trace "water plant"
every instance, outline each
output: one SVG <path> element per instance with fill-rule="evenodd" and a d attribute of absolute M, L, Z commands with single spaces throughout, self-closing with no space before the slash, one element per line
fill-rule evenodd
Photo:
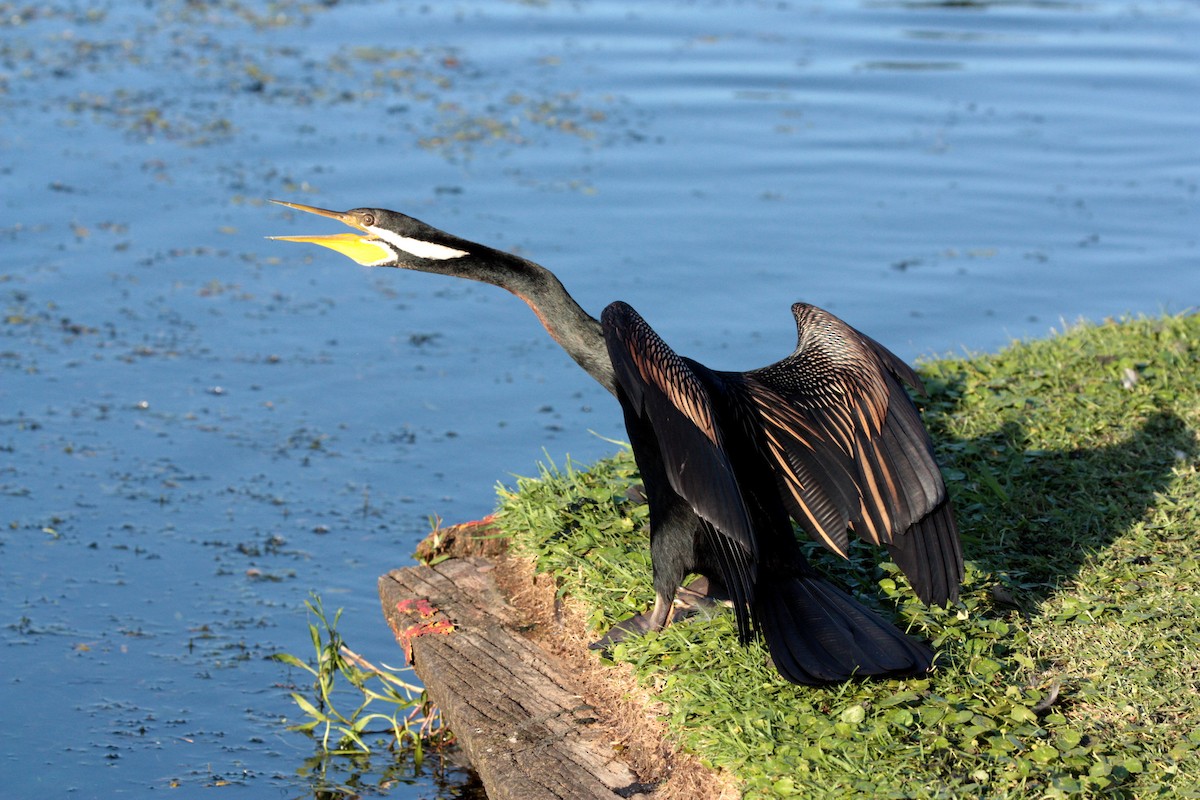
<path fill-rule="evenodd" d="M 305 603 L 311 619 L 308 625 L 315 660 L 310 663 L 290 653 L 276 653 L 271 658 L 310 674 L 314 680 L 309 697 L 297 691 L 290 694 L 307 720 L 287 726 L 289 730 L 310 734 L 317 743 L 320 757 L 372 754 L 371 737 L 384 737 L 375 741 L 375 747 L 412 759 L 414 766 L 419 768 L 428 749 L 440 749 L 453 741 L 453 735 L 442 722 L 439 710 L 429 700 L 425 691 L 414 678 L 407 679 L 392 670 L 377 667 L 347 647 L 336 627 L 343 609 L 339 609 L 330 620 L 318 595 L 314 593 Z"/>

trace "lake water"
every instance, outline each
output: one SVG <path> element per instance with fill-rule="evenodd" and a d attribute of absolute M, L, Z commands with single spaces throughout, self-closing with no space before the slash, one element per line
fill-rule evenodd
<path fill-rule="evenodd" d="M 304 599 L 320 592 L 353 649 L 381 663 L 402 660 L 377 608 L 376 577 L 406 563 L 434 514 L 456 523 L 491 511 L 496 483 L 534 472 L 542 459 L 593 461 L 624 436 L 616 404 L 556 348 L 523 304 L 495 288 L 417 274 L 367 270 L 320 248 L 265 241 L 264 235 L 335 232 L 337 225 L 264 204 L 270 196 L 334 208 L 377 205 L 404 211 L 464 237 L 515 250 L 554 269 L 587 309 L 627 299 L 680 351 L 718 368 L 755 368 L 789 353 L 795 339 L 788 304 L 799 299 L 825 306 L 910 359 L 994 348 L 1082 318 L 1186 311 L 1200 298 L 1200 6 L 1190 2 L 606 2 L 294 3 L 188 2 L 0 4 L 0 601 L 0 701 L 10 718 L 0 734 L 0 780 L 8 797 L 206 796 L 217 784 L 222 797 L 311 797 L 310 743 L 278 722 L 295 716 L 286 686 L 302 677 L 265 658 L 274 651 L 308 652 Z M 389 792 L 400 797 L 453 796 L 429 770 Z M 359 774 L 347 765 L 330 776 L 368 793 L 385 779 L 379 762 Z"/>

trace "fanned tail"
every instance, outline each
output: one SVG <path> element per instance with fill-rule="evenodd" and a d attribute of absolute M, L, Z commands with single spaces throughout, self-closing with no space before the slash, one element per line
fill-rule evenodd
<path fill-rule="evenodd" d="M 846 681 L 855 678 L 895 678 L 924 674 L 932 665 L 933 653 L 929 647 L 911 638 L 839 589 L 817 577 L 790 577 L 760 583 L 755 607 L 757 620 L 779 673 L 794 683 L 813 685 Z"/>

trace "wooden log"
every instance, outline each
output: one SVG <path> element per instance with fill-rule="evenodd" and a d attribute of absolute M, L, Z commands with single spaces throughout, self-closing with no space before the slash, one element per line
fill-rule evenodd
<path fill-rule="evenodd" d="M 642 783 L 593 725 L 593 710 L 583 701 L 574 682 L 555 657 L 519 633 L 520 617 L 492 580 L 492 563 L 483 558 L 470 557 L 395 570 L 380 578 L 379 589 L 385 617 L 470 762 L 479 775 L 491 800 L 541 800 L 631 797 L 654 788 Z"/>

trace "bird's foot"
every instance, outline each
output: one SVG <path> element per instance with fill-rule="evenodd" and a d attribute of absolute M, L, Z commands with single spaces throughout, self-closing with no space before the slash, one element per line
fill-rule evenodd
<path fill-rule="evenodd" d="M 681 615 L 689 615 L 700 610 L 710 609 L 723 604 L 728 604 L 729 598 L 720 585 L 711 581 L 706 576 L 698 576 L 678 589 L 674 601 L 675 612 L 674 617 L 679 619 Z"/>
<path fill-rule="evenodd" d="M 664 596 L 657 598 L 654 607 L 648 611 L 630 617 L 614 625 L 603 637 L 589 645 L 589 649 L 606 650 L 615 644 L 654 630 L 660 630 L 673 619 L 680 619 L 703 610 L 712 609 L 726 601 L 718 585 L 713 585 L 706 577 L 700 576 L 676 590 L 673 600 Z"/>
<path fill-rule="evenodd" d="M 616 624 L 602 637 L 589 645 L 589 649 L 605 651 L 612 646 L 629 638 L 642 635 L 656 628 L 650 621 L 651 612 L 644 612 L 628 618 Z"/>

